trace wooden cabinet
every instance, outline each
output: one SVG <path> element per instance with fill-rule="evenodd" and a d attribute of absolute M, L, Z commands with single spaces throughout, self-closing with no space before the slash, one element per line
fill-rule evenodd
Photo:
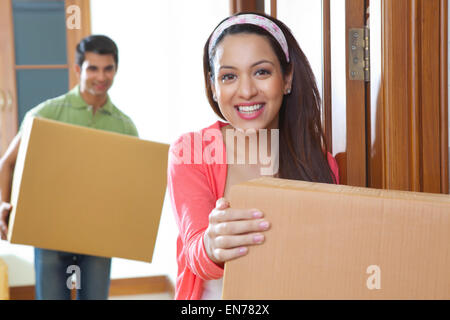
<path fill-rule="evenodd" d="M 51 1 L 39 0 L 35 1 L 23 0 L 2 0 L 0 4 L 0 149 L 0 156 L 4 153 L 10 142 L 17 132 L 24 115 L 30 109 L 44 100 L 57 96 L 66 92 L 77 83 L 76 75 L 73 70 L 75 48 L 77 43 L 84 37 L 90 34 L 89 0 L 59 0 Z"/>

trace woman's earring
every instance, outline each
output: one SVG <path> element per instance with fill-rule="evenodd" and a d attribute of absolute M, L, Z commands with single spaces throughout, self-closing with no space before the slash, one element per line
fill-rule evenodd
<path fill-rule="evenodd" d="M 287 89 L 285 94 L 288 95 L 291 93 L 291 88 L 289 88 Z"/>
<path fill-rule="evenodd" d="M 217 102 L 217 98 L 216 94 L 213 94 L 213 99 L 216 103 Z"/>

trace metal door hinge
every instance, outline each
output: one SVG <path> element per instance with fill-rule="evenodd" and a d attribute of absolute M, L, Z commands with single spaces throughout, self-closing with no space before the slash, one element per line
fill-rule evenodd
<path fill-rule="evenodd" d="M 349 29 L 349 77 L 350 80 L 357 80 L 370 81 L 370 34 L 368 26 L 363 28 L 355 28 Z"/>

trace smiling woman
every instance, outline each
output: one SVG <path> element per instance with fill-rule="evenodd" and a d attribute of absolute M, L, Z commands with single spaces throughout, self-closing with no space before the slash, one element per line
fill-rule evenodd
<path fill-rule="evenodd" d="M 243 129 L 278 129 L 278 116 L 284 93 L 289 91 L 292 83 L 292 72 L 284 75 L 277 57 L 267 39 L 254 34 L 239 34 L 232 37 L 227 37 L 217 46 L 212 74 L 213 80 L 211 86 L 212 93 L 217 99 L 220 111 L 233 127 Z"/>
<path fill-rule="evenodd" d="M 264 213 L 255 208 L 231 208 L 227 200 L 231 186 L 262 175 L 263 160 L 229 163 L 228 159 L 253 150 L 252 144 L 269 146 L 269 153 L 280 160 L 279 170 L 268 174 L 282 178 L 330 183 L 338 183 L 338 170 L 334 158 L 327 152 L 320 120 L 320 98 L 313 73 L 309 63 L 289 29 L 280 21 L 262 14 L 243 13 L 232 16 L 222 21 L 210 36 L 204 47 L 203 67 L 207 95 L 211 108 L 222 120 L 199 132 L 182 135 L 171 147 L 169 155 L 168 188 L 179 231 L 177 246 L 178 275 L 176 289 L 176 299 L 221 299 L 223 268 L 225 262 L 246 255 L 253 245 L 264 245 L 264 231 L 270 229 L 270 221 L 264 220 Z M 223 157 L 215 157 L 213 161 L 191 162 L 206 150 L 222 150 L 224 144 L 226 153 Z M 231 132 L 237 138 L 249 139 L 249 144 L 234 146 L 234 139 L 224 139 Z M 204 139 L 198 144 L 198 137 L 215 136 L 213 140 Z M 188 162 L 180 161 L 181 153 Z"/>
<path fill-rule="evenodd" d="M 320 107 L 321 101 L 314 74 L 306 57 L 289 29 L 281 22 L 272 18 L 261 19 L 264 15 L 251 15 L 239 14 L 223 22 L 211 36 L 204 49 L 204 74 L 208 99 L 213 110 L 220 118 L 227 121 L 234 127 L 240 129 L 271 129 L 278 128 L 281 132 L 280 139 L 280 177 L 313 181 L 333 182 L 326 160 L 323 160 L 323 152 L 327 149 L 320 120 Z M 245 90 L 252 90 L 256 97 L 270 93 L 271 104 L 277 108 L 270 127 L 268 122 L 263 126 L 252 121 L 251 126 L 243 127 L 222 113 L 222 108 L 227 108 L 214 100 L 215 91 L 218 86 L 216 73 L 224 65 L 217 66 L 217 60 L 225 57 L 231 61 L 225 61 L 225 66 L 232 62 L 241 67 L 244 59 L 254 68 L 263 60 L 272 62 L 273 74 L 263 77 L 262 81 L 246 81 L 248 75 L 237 79 L 236 83 L 244 88 L 244 96 L 232 97 L 239 102 L 250 103 L 260 102 L 247 94 Z M 250 45 L 246 39 L 240 38 L 240 44 L 237 36 L 241 37 L 250 35 L 254 37 Z M 251 56 L 239 48 L 252 49 Z M 271 84 L 257 88 L 256 83 Z M 230 24 L 228 20 L 234 20 L 235 24 Z M 231 45 L 225 47 L 226 41 Z M 263 119 L 262 115 L 255 120 Z M 220 34 L 215 34 L 223 28 Z M 228 24 L 227 28 L 222 27 Z"/>

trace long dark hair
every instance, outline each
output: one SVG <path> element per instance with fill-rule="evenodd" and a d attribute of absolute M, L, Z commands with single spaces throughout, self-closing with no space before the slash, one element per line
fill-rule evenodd
<path fill-rule="evenodd" d="M 327 148 L 326 141 L 321 124 L 320 110 L 321 106 L 321 101 L 315 78 L 310 65 L 306 57 L 288 27 L 280 21 L 264 14 L 253 13 L 268 18 L 280 27 L 285 36 L 289 50 L 290 63 L 288 62 L 284 53 L 277 40 L 268 32 L 262 28 L 251 24 L 236 24 L 226 29 L 217 40 L 216 47 L 226 35 L 242 33 L 258 34 L 267 38 L 278 58 L 284 77 L 292 69 L 293 77 L 291 93 L 284 96 L 279 113 L 279 128 L 280 132 L 279 151 L 279 178 L 309 181 L 315 182 L 334 183 L 335 179 L 327 160 Z M 222 114 L 218 105 L 214 100 L 211 85 L 214 77 L 213 72 L 213 59 L 215 52 L 215 47 L 209 57 L 209 46 L 210 36 L 205 44 L 203 61 L 205 85 L 208 100 L 213 110 L 221 119 L 226 120 Z"/>

